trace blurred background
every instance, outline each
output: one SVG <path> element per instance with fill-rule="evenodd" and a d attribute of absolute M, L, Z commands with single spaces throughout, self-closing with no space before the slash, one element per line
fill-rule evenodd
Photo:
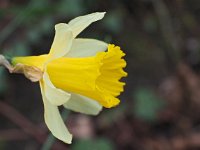
<path fill-rule="evenodd" d="M 109 109 L 105 109 L 97 116 L 89 116 L 71 112 L 63 112 L 62 115 L 69 129 L 74 136 L 73 144 L 69 145 L 63 143 L 53 138 L 44 124 L 43 115 L 43 105 L 38 84 L 31 82 L 21 75 L 9 74 L 7 70 L 0 68 L 0 149 L 5 150 L 36 150 L 40 149 L 45 150 L 121 150 L 200 150 L 200 144 L 200 39 L 200 1 L 196 0 L 109 0 L 105 1 L 99 0 L 23 0 L 0 0 L 0 53 L 10 57 L 17 56 L 36 55 L 48 53 L 54 36 L 54 24 L 62 22 L 66 22 L 78 16 L 98 11 L 106 11 L 107 13 L 104 19 L 93 24 L 78 36 L 98 39 L 121 46 L 126 54 L 127 66 L 125 70 L 129 73 L 127 78 L 122 79 L 126 84 L 124 93 L 120 96 L 121 104 L 115 108 Z"/>

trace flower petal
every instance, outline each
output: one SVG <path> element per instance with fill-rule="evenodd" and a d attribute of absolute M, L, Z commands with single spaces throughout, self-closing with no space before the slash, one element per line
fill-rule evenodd
<path fill-rule="evenodd" d="M 52 105 L 47 99 L 46 95 L 45 97 L 44 86 L 43 81 L 40 81 L 40 86 L 43 99 L 44 105 L 44 116 L 45 122 L 47 126 L 54 136 L 60 140 L 66 143 L 70 144 L 72 140 L 72 136 L 69 132 L 64 123 L 61 117 L 57 106 Z"/>
<path fill-rule="evenodd" d="M 46 97 L 51 104 L 56 105 L 58 106 L 63 104 L 67 102 L 70 98 L 71 96 L 72 95 L 60 89 L 56 88 L 50 80 L 49 77 L 48 73 L 45 71 L 43 76 L 44 86 L 44 93 Z"/>
<path fill-rule="evenodd" d="M 92 13 L 84 16 L 80 16 L 72 20 L 68 23 L 73 32 L 73 36 L 74 38 L 88 26 L 92 23 L 97 21 L 103 18 L 105 13 L 106 12 L 95 12 L 97 13 Z"/>
<path fill-rule="evenodd" d="M 107 49 L 108 45 L 108 44 L 102 41 L 97 40 L 93 39 L 88 39 L 76 38 L 78 39 L 74 39 L 72 45 L 71 50 L 64 56 L 69 57 L 88 57 L 96 55 L 97 52 L 105 51 Z"/>
<path fill-rule="evenodd" d="M 69 25 L 64 23 L 60 23 L 56 25 L 55 26 L 55 35 L 53 43 L 51 47 L 51 49 L 49 55 L 49 59 L 46 61 L 50 61 L 57 58 L 64 56 L 70 49 L 72 44 L 73 36 L 72 31 L 69 26 Z"/>
<path fill-rule="evenodd" d="M 91 99 L 84 96 L 83 96 L 76 94 L 71 94 L 71 97 L 69 101 L 66 101 L 68 102 L 64 104 L 64 107 L 71 110 L 82 113 L 91 115 L 95 115 L 99 114 L 99 113 L 102 109 L 102 105 L 101 105 L 96 101 Z"/>

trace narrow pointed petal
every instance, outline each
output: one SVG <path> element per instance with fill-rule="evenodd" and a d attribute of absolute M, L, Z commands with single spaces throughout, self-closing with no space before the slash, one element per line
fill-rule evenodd
<path fill-rule="evenodd" d="M 102 109 L 102 105 L 101 105 L 96 101 L 91 99 L 84 96 L 83 96 L 76 94 L 71 94 L 71 99 L 66 103 L 64 105 L 65 108 L 72 110 L 76 112 L 78 112 L 90 115 L 95 115 L 99 114 L 99 113 Z"/>
<path fill-rule="evenodd" d="M 72 31 L 69 26 L 69 25 L 64 23 L 60 23 L 55 26 L 55 35 L 53 43 L 51 47 L 49 55 L 49 59 L 46 61 L 50 61 L 54 59 L 59 58 L 67 54 L 67 53 L 70 49 L 72 44 L 73 36 Z"/>
<path fill-rule="evenodd" d="M 46 93 L 44 93 L 47 99 L 51 104 L 56 105 L 58 106 L 63 104 L 67 102 L 70 99 L 71 95 L 71 94 L 64 91 L 55 87 L 50 80 L 49 77 L 48 73 L 45 71 L 43 76 L 44 84 L 44 92 Z"/>
<path fill-rule="evenodd" d="M 53 135 L 60 140 L 66 143 L 71 144 L 72 139 L 72 135 L 69 132 L 64 123 L 57 107 L 57 106 L 52 105 L 47 99 L 45 95 L 43 82 L 41 80 L 40 82 L 40 86 L 43 99 L 44 107 L 44 116 L 45 122 L 47 126 Z"/>
<path fill-rule="evenodd" d="M 104 17 L 105 13 L 106 12 L 95 12 L 97 13 L 92 13 L 84 16 L 80 16 L 72 20 L 68 23 L 73 32 L 73 36 L 74 38 L 87 27 L 92 23 L 102 19 Z"/>
<path fill-rule="evenodd" d="M 99 52 L 101 52 L 107 50 L 108 44 L 102 41 L 96 40 L 95 39 L 77 38 L 78 39 L 74 39 L 72 45 L 71 50 L 67 53 L 66 57 L 87 57 L 94 56 Z"/>

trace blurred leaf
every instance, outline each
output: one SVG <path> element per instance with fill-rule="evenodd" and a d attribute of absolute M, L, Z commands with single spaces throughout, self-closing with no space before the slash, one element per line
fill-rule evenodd
<path fill-rule="evenodd" d="M 13 46 L 8 49 L 6 49 L 3 51 L 3 55 L 6 56 L 7 59 L 12 59 L 12 57 L 19 56 L 26 56 L 31 54 L 31 52 L 28 45 L 25 43 L 28 41 L 24 40 L 22 43 L 22 41 L 12 45 Z"/>
<path fill-rule="evenodd" d="M 54 29 L 54 25 L 52 17 L 47 17 L 41 22 L 40 26 L 42 27 L 40 27 L 42 32 L 45 33 L 49 33 L 49 31 L 51 31 L 53 27 Z"/>
<path fill-rule="evenodd" d="M 39 40 L 41 35 L 40 35 L 38 30 L 36 29 L 31 29 L 33 30 L 29 30 L 27 34 L 28 38 L 30 41 L 30 42 L 35 43 L 37 43 Z"/>
<path fill-rule="evenodd" d="M 48 0 L 41 0 L 43 1 L 39 0 L 32 0 L 31 2 L 32 8 L 39 9 L 43 9 L 43 11 L 46 7 L 46 5 L 47 7 L 49 3 Z"/>
<path fill-rule="evenodd" d="M 122 26 L 122 16 L 121 12 L 115 11 L 107 13 L 104 19 L 103 20 L 103 25 L 109 30 L 115 33 L 117 33 L 121 30 Z"/>
<path fill-rule="evenodd" d="M 97 138 L 99 139 L 83 140 L 79 140 L 75 143 L 74 144 L 73 146 L 72 144 L 72 150 L 83 150 L 81 149 L 88 150 L 114 150 L 114 147 L 112 143 L 108 139 L 104 138 Z"/>
<path fill-rule="evenodd" d="M 133 111 L 134 115 L 139 118 L 145 120 L 149 121 L 153 121 L 157 118 L 157 114 L 162 107 L 164 106 L 164 102 L 150 89 L 141 88 L 141 89 L 136 90 L 135 94 L 134 95 L 134 101 L 135 103 Z"/>
<path fill-rule="evenodd" d="M 65 14 L 68 16 L 74 16 L 79 15 L 85 11 L 85 9 L 84 4 L 82 0 L 62 0 L 58 6 L 57 12 L 58 11 L 60 12 L 58 13 Z"/>
<path fill-rule="evenodd" d="M 28 28 L 30 29 L 26 32 L 28 32 L 27 35 L 27 42 L 33 43 L 34 44 L 38 43 L 43 35 L 50 32 L 54 28 L 54 24 L 52 19 L 51 17 L 47 17 L 39 23 L 38 22 L 37 26 L 31 27 Z"/>
<path fill-rule="evenodd" d="M 13 55 L 16 56 L 25 56 L 30 55 L 30 51 L 29 48 L 25 42 L 23 43 L 17 43 L 13 48 Z"/>

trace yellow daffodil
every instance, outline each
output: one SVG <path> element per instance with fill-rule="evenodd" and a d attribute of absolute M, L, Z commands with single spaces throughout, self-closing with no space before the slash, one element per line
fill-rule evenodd
<path fill-rule="evenodd" d="M 39 81 L 44 105 L 44 115 L 47 126 L 54 136 L 66 143 L 71 143 L 72 137 L 65 125 L 59 113 L 58 106 L 62 105 L 66 108 L 74 111 L 87 114 L 96 115 L 102 110 L 102 106 L 109 108 L 118 105 L 120 101 L 117 97 L 123 90 L 124 83 L 119 81 L 123 77 L 128 74 L 122 70 L 126 65 L 126 61 L 122 58 L 125 54 L 120 49 L 120 47 L 93 39 L 87 39 L 75 38 L 78 34 L 93 22 L 97 21 L 103 18 L 105 13 L 100 13 L 98 12 L 87 15 L 78 17 L 70 21 L 68 24 L 64 23 L 60 23 L 55 26 L 55 36 L 49 54 L 37 56 L 15 57 L 12 60 L 13 70 L 10 72 L 18 73 L 22 73 L 33 82 Z"/>

